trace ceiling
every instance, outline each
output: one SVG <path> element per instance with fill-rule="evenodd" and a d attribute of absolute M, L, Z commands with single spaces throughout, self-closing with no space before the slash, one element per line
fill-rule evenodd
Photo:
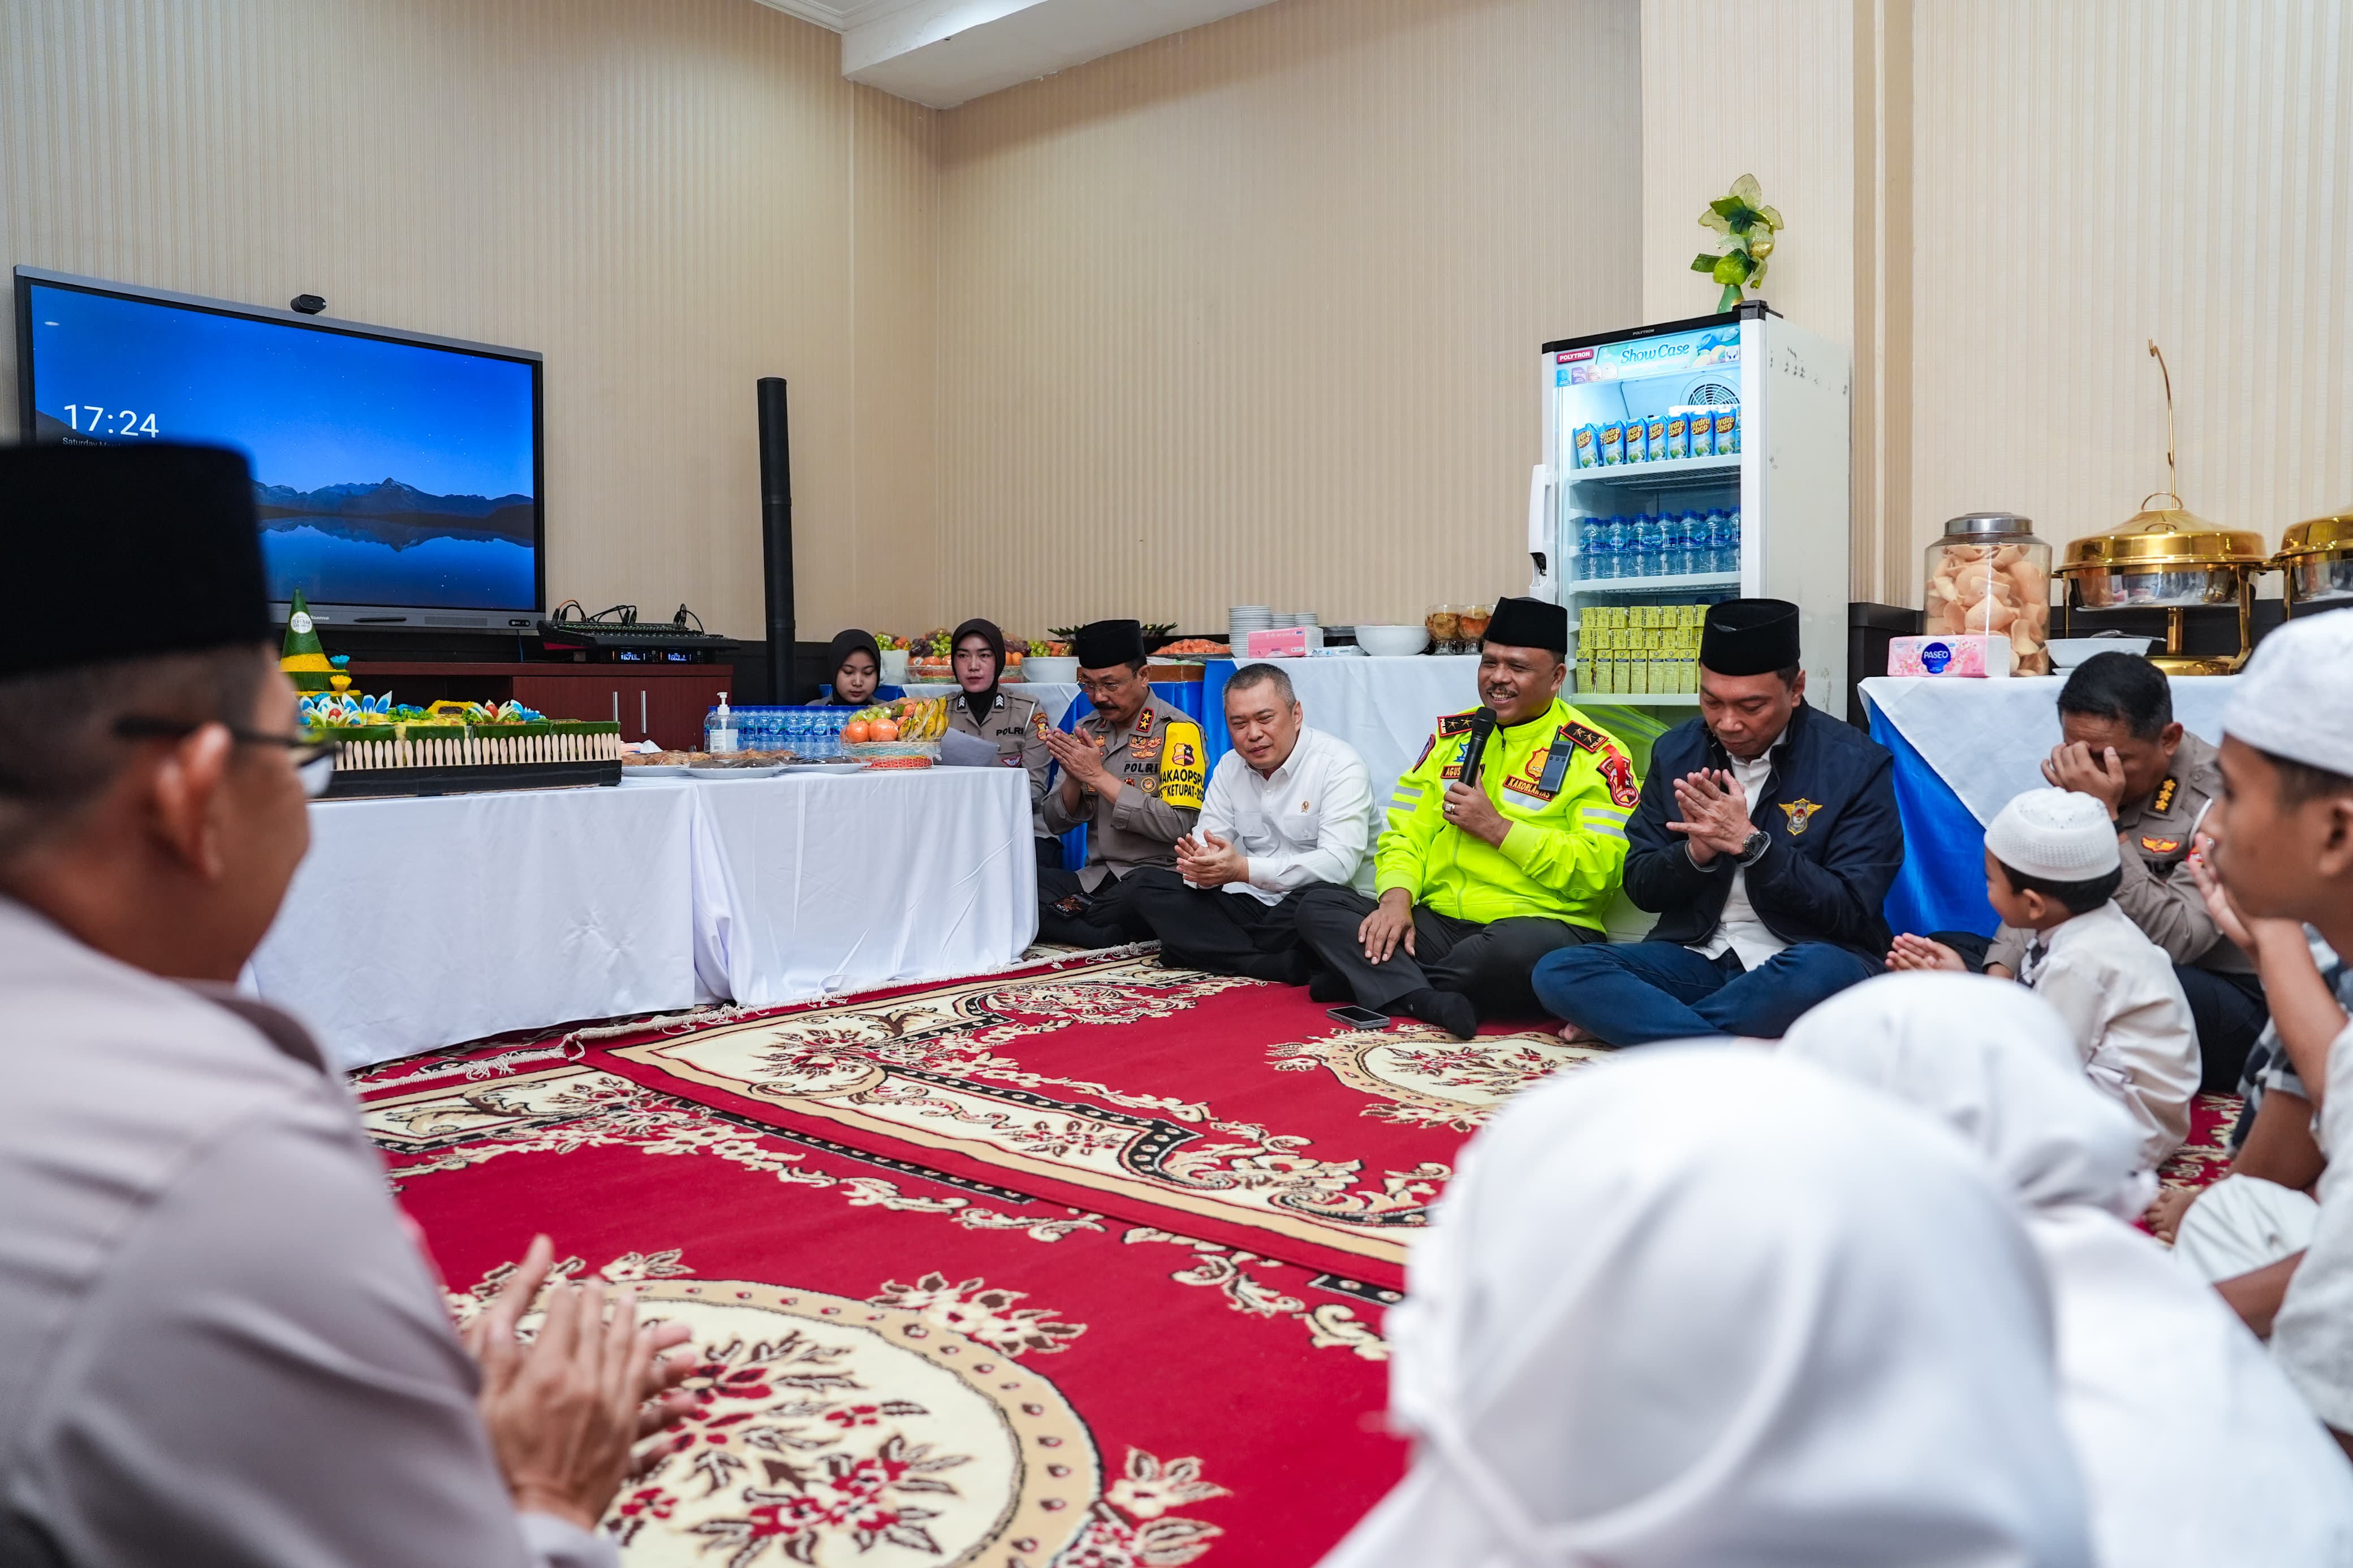
<path fill-rule="evenodd" d="M 950 108 L 977 97 L 1263 5 L 1269 0 L 761 0 L 765 4 L 841 34 L 842 72 L 846 78 L 934 108 Z"/>

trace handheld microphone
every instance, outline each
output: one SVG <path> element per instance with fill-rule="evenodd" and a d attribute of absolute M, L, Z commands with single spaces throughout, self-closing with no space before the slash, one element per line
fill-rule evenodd
<path fill-rule="evenodd" d="M 1485 746 L 1497 727 L 1497 716 L 1491 708 L 1482 705 L 1472 718 L 1462 761 L 1460 782 L 1471 788 L 1478 788 Z"/>

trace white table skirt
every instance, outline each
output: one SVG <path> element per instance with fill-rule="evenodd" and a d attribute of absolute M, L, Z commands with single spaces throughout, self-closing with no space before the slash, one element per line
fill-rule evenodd
<path fill-rule="evenodd" d="M 349 1068 L 511 1030 L 730 999 L 762 1006 L 852 987 L 942 977 L 1013 963 L 1036 932 L 1035 863 L 1025 776 L 1008 769 L 939 770 L 719 781 L 650 781 L 613 788 L 324 802 L 311 807 L 312 847 L 246 977 L 251 990 L 309 1022 L 338 1065 Z"/>
<path fill-rule="evenodd" d="M 1920 677 L 1875 677 L 1862 682 L 1862 695 L 1915 749 L 1981 824 L 1989 824 L 2009 800 L 2026 790 L 2047 787 L 2040 766 L 2061 739 L 2055 700 L 2065 678 L 2053 676 L 1981 679 Z M 2221 741 L 2221 714 L 2238 677 L 2177 677 L 2169 681 L 2176 720 L 2210 742 Z"/>
<path fill-rule="evenodd" d="M 348 1068 L 501 1032 L 587 1017 L 683 1007 L 697 1001 L 692 894 L 694 797 L 690 791 L 602 788 L 322 802 L 311 807 L 311 848 L 248 974 L 259 994 L 308 1022 L 337 1065 Z"/>
<path fill-rule="evenodd" d="M 1036 867 L 1026 773 L 996 768 L 936 768 L 913 772 L 696 783 L 696 966 L 706 987 L 748 1005 L 771 1005 L 823 994 L 997 968 L 1015 962 L 1036 933 Z"/>

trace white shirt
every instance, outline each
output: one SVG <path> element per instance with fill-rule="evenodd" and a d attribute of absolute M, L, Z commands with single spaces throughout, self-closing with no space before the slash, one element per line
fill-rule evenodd
<path fill-rule="evenodd" d="M 2112 900 L 2043 933 L 2031 941 L 2019 977 L 2054 1006 L 2068 1024 L 2091 1080 L 2119 1100 L 2142 1126 L 2144 1162 L 2153 1170 L 2180 1146 L 2189 1129 L 2189 1106 L 2200 1081 L 2200 1058 L 2188 1003 L 2168 957 Z"/>
<path fill-rule="evenodd" d="M 2322 1150 L 2331 1157 L 2318 1182 L 2319 1217 L 2310 1246 L 2291 1281 L 2275 1321 L 2272 1347 L 2275 1360 L 2322 1420 L 2340 1431 L 2353 1432 L 2353 1024 L 2332 1041 L 2317 1131 Z"/>
<path fill-rule="evenodd" d="M 1371 864 L 1367 852 L 1372 838 L 1375 806 L 1366 766 L 1352 747 L 1329 734 L 1303 725 L 1293 750 L 1282 764 L 1263 777 L 1233 750 L 1219 759 L 1208 787 L 1198 821 L 1199 830 L 1229 842 L 1249 858 L 1249 881 L 1226 883 L 1225 889 L 1271 905 L 1292 891 L 1320 881 L 1371 893 Z"/>
<path fill-rule="evenodd" d="M 1731 888 L 1716 930 L 1709 941 L 1695 949 L 1712 959 L 1731 949 L 1747 970 L 1755 969 L 1790 945 L 1774 934 L 1757 915 L 1745 889 L 1746 868 L 1735 866 Z M 1752 811 L 1757 806 L 1771 772 L 1772 746 L 1751 761 L 1734 759 L 1732 770 Z"/>

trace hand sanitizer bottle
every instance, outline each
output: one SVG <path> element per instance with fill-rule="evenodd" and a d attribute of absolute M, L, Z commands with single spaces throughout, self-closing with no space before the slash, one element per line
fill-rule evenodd
<path fill-rule="evenodd" d="M 706 750 L 712 753 L 729 753 L 738 751 L 739 740 L 735 717 L 728 705 L 728 692 L 721 691 L 718 705 L 709 715 L 706 723 Z"/>

